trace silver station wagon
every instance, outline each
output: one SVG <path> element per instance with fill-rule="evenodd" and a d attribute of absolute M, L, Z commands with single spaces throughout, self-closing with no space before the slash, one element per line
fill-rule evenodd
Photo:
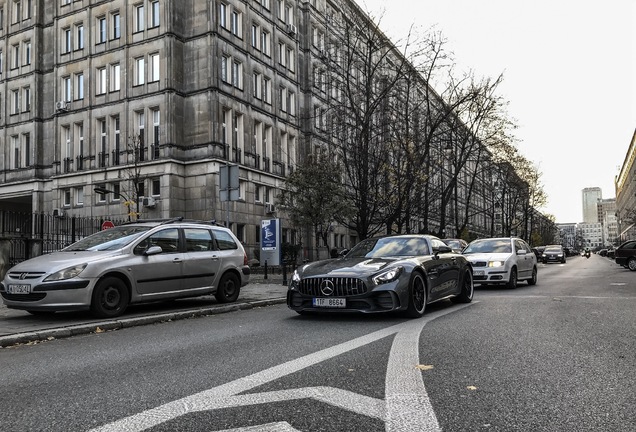
<path fill-rule="evenodd" d="M 249 282 L 250 269 L 247 264 L 247 256 L 241 244 L 229 229 L 209 223 L 174 218 L 169 220 L 139 221 L 104 230 L 83 239 L 57 252 L 26 260 L 10 269 L 0 285 L 0 293 L 6 307 L 24 310 L 34 314 L 61 311 L 89 310 L 97 317 L 114 317 L 122 314 L 129 304 L 148 302 L 212 294 L 222 303 L 237 301 L 241 287 Z"/>

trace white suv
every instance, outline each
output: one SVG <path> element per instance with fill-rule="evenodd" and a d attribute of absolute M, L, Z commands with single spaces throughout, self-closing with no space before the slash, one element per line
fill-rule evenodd
<path fill-rule="evenodd" d="M 516 288 L 519 280 L 526 280 L 530 286 L 537 283 L 537 258 L 527 243 L 520 238 L 512 237 L 496 238 L 479 239 L 470 243 L 462 252 L 471 264 L 473 268 L 473 279 L 476 284 L 494 284 L 505 285 L 509 288 Z"/>
<path fill-rule="evenodd" d="M 213 294 L 220 303 L 237 301 L 241 287 L 249 282 L 250 270 L 244 248 L 229 229 L 210 223 L 175 218 L 168 220 L 139 221 L 114 227 L 89 236 L 57 252 L 26 260 L 10 269 L 0 285 L 0 293 L 6 306 L 36 314 L 56 311 L 89 310 L 97 317 L 114 317 L 122 314 L 129 304 Z"/>

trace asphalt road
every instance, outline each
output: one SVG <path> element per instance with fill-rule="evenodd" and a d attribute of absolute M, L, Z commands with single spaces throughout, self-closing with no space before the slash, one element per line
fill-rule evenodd
<path fill-rule="evenodd" d="M 251 308 L 229 313 L 113 330 L 0 349 L 0 405 L 2 409 L 1 431 L 224 431 L 440 431 L 636 431 L 636 414 L 633 407 L 636 399 L 636 275 L 600 256 L 588 259 L 574 257 L 565 264 L 540 265 L 538 285 L 531 287 L 521 284 L 515 291 L 502 288 L 477 288 L 474 302 L 466 306 L 445 302 L 429 307 L 424 319 L 412 320 L 391 316 L 330 315 L 300 316 L 281 305 Z"/>

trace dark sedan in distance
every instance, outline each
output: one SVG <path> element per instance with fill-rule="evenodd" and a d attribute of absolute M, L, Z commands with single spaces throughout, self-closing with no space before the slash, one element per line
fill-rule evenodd
<path fill-rule="evenodd" d="M 465 257 L 455 253 L 438 238 L 430 235 L 396 235 L 365 239 L 359 243 L 343 257 L 308 263 L 298 268 L 292 276 L 287 295 L 287 306 L 300 314 L 319 311 L 330 312 L 356 312 L 373 313 L 399 311 L 410 317 L 422 317 L 428 304 L 445 299 L 463 303 L 471 302 L 473 297 L 473 282 L 471 266 Z"/>

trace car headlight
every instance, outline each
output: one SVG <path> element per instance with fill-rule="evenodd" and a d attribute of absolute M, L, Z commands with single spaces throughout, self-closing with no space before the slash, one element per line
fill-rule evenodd
<path fill-rule="evenodd" d="M 293 283 L 299 283 L 301 279 L 300 277 L 300 273 L 299 275 L 298 270 L 294 270 L 294 272 L 291 279 Z"/>
<path fill-rule="evenodd" d="M 69 279 L 77 276 L 87 267 L 87 263 L 82 264 L 67 268 L 51 274 L 44 279 L 44 282 L 51 281 L 57 281 Z"/>
<path fill-rule="evenodd" d="M 491 267 L 500 267 L 504 266 L 505 261 L 489 261 L 488 266 Z"/>
<path fill-rule="evenodd" d="M 403 270 L 403 267 L 395 267 L 386 270 L 376 275 L 372 279 L 375 284 L 381 284 L 390 282 L 395 280 L 399 277 Z"/>

